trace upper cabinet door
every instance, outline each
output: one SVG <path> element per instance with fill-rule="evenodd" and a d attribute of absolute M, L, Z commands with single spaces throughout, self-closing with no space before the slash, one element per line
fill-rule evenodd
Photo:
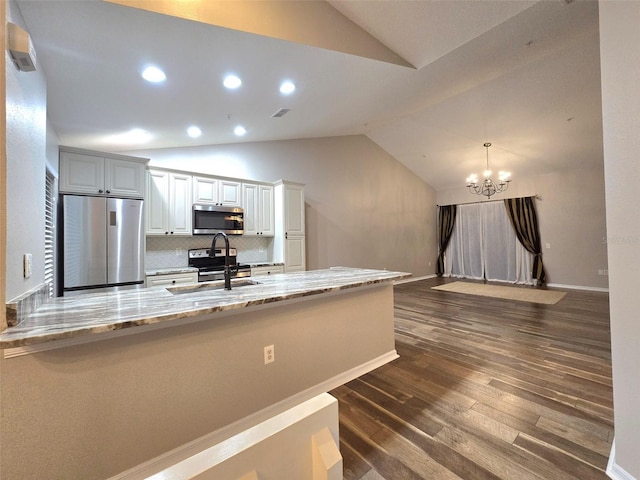
<path fill-rule="evenodd" d="M 123 160 L 105 158 L 105 193 L 114 196 L 119 196 L 140 198 L 144 197 L 145 166 L 141 163 Z"/>
<path fill-rule="evenodd" d="M 235 181 L 219 179 L 219 195 L 218 199 L 220 205 L 237 207 L 241 207 L 242 203 L 241 190 L 241 183 Z"/>
<path fill-rule="evenodd" d="M 242 183 L 242 207 L 244 210 L 244 235 L 251 236 L 275 236 L 274 215 L 274 187 L 270 185 L 263 185 L 248 183 Z"/>
<path fill-rule="evenodd" d="M 169 217 L 168 213 L 169 207 L 169 173 L 162 171 L 155 171 L 149 170 L 147 174 L 146 211 L 146 231 L 147 235 L 169 235 Z"/>
<path fill-rule="evenodd" d="M 275 209 L 274 204 L 274 187 L 267 185 L 258 185 L 258 227 L 261 235 L 268 236 L 275 236 L 274 213 Z"/>
<path fill-rule="evenodd" d="M 193 176 L 193 203 L 231 206 L 236 207 L 241 207 L 242 203 L 242 191 L 240 182 L 212 177 Z"/>
<path fill-rule="evenodd" d="M 59 189 L 61 193 L 77 193 L 93 195 L 106 195 L 116 197 L 122 197 L 143 198 L 145 189 L 145 166 L 143 161 L 110 158 L 97 155 L 60 151 L 60 185 Z"/>
<path fill-rule="evenodd" d="M 169 230 L 171 235 L 192 235 L 192 202 L 191 204 L 192 194 L 191 190 L 192 184 L 192 177 L 189 175 L 171 173 L 169 179 Z"/>
<path fill-rule="evenodd" d="M 242 207 L 244 211 L 244 235 L 252 236 L 255 235 L 259 235 L 258 224 L 258 185 L 254 184 L 244 183 L 242 185 Z"/>
<path fill-rule="evenodd" d="M 192 176 L 164 171 L 148 170 L 147 175 L 146 218 L 147 224 L 146 235 L 192 235 L 192 195 L 191 191 L 192 183 Z"/>
<path fill-rule="evenodd" d="M 96 195 L 105 193 L 104 188 L 104 158 L 95 156 L 66 152 L 61 152 L 60 157 L 60 176 L 59 191 L 62 193 L 79 193 Z"/>
<path fill-rule="evenodd" d="M 218 179 L 214 178 L 193 176 L 193 203 L 198 204 L 218 204 Z"/>

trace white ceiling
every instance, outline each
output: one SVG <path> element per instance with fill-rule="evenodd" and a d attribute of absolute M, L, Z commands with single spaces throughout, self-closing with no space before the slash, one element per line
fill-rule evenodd
<path fill-rule="evenodd" d="M 459 187 L 470 173 L 484 170 L 484 142 L 491 141 L 490 159 L 493 170 L 511 170 L 515 182 L 519 177 L 602 164 L 602 131 L 599 58 L 598 9 L 597 1 L 429 1 L 330 1 L 333 7 L 412 65 L 416 69 L 354 55 L 162 15 L 95 0 L 17 0 L 47 79 L 48 115 L 63 145 L 111 151 L 358 134 L 364 134 L 438 190 Z M 148 130 L 154 137 L 144 145 L 117 144 L 112 137 L 133 128 Z M 140 70 L 150 62 L 164 68 L 168 78 L 163 85 L 150 85 L 140 78 Z M 220 82 L 227 72 L 237 73 L 244 81 L 239 91 L 227 91 Z M 298 89 L 286 98 L 277 91 L 283 78 L 294 79 Z M 195 141 L 184 133 L 190 124 L 200 125 L 204 135 Z M 236 124 L 244 125 L 249 132 L 240 140 L 231 133 Z M 284 106 L 292 111 L 278 120 L 270 116 Z"/>

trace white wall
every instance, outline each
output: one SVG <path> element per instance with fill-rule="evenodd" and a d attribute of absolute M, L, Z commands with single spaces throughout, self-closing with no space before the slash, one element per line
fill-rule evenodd
<path fill-rule="evenodd" d="M 434 273 L 437 253 L 435 235 L 435 191 L 365 136 L 337 137 L 237 144 L 186 148 L 132 151 L 128 154 L 150 158 L 150 166 L 173 168 L 209 174 L 263 181 L 274 181 L 282 178 L 305 184 L 307 243 L 307 268 L 311 270 L 336 265 L 407 271 L 419 276 Z"/>
<path fill-rule="evenodd" d="M 537 195 L 541 196 L 536 203 L 543 250 L 543 257 L 548 283 L 593 288 L 608 288 L 608 277 L 599 274 L 598 270 L 607 270 L 606 226 L 604 172 L 602 167 L 552 173 L 530 178 L 515 178 L 507 192 L 494 196 L 492 200 L 502 200 L 506 198 Z M 462 187 L 458 189 L 438 192 L 437 203 L 442 205 L 468 203 L 480 200 L 479 196 L 470 194 L 466 188 Z M 600 156 L 602 152 L 595 152 Z"/>
<path fill-rule="evenodd" d="M 640 377 L 640 296 L 638 292 L 637 277 L 640 270 L 640 216 L 638 212 L 637 187 L 640 181 L 640 162 L 638 155 L 640 148 L 640 96 L 637 89 L 640 84 L 640 2 L 607 1 L 600 3 L 600 33 L 605 175 L 607 214 L 608 250 L 610 291 L 610 302 L 615 430 L 615 464 L 618 478 L 640 478 Z"/>
<path fill-rule="evenodd" d="M 46 82 L 44 74 L 40 68 L 35 72 L 21 72 L 16 69 L 8 53 L 5 53 L 7 59 L 6 72 L 6 93 L 7 127 L 6 137 L 7 169 L 6 195 L 7 215 L 6 290 L 6 298 L 9 300 L 44 282 L 44 208 L 46 145 Z M 25 29 L 24 21 L 15 1 L 8 2 L 7 20 Z M 25 253 L 33 253 L 33 275 L 27 279 L 23 279 L 23 257 Z"/>

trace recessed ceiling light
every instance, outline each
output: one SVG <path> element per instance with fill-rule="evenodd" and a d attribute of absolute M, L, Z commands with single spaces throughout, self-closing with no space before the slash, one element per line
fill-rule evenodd
<path fill-rule="evenodd" d="M 281 84 L 280 88 L 280 92 L 285 95 L 288 95 L 294 92 L 296 88 L 294 83 L 290 81 L 285 81 Z"/>
<path fill-rule="evenodd" d="M 231 89 L 235 89 L 241 86 L 242 82 L 240 78 L 235 75 L 227 75 L 224 79 L 223 84 L 226 88 Z"/>
<path fill-rule="evenodd" d="M 234 129 L 234 134 L 237 136 L 243 136 L 245 135 L 247 131 L 246 130 L 243 126 L 236 126 Z"/>
<path fill-rule="evenodd" d="M 187 130 L 187 134 L 192 138 L 197 138 L 201 136 L 202 132 L 200 128 L 196 126 L 189 126 Z"/>
<path fill-rule="evenodd" d="M 166 80 L 166 76 L 164 72 L 159 68 L 154 66 L 150 66 L 145 69 L 142 73 L 142 77 L 146 80 L 153 83 L 158 83 L 162 82 Z"/>

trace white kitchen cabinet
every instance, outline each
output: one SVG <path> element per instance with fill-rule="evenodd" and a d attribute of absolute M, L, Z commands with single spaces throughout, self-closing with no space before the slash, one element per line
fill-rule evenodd
<path fill-rule="evenodd" d="M 219 182 L 219 205 L 240 207 L 242 202 L 241 193 L 241 183 L 236 181 L 229 180 L 225 180 L 221 179 Z"/>
<path fill-rule="evenodd" d="M 193 176 L 193 203 L 207 204 L 240 207 L 242 203 L 241 192 L 241 183 L 237 181 L 213 177 Z"/>
<path fill-rule="evenodd" d="M 253 236 L 258 236 L 273 237 L 275 233 L 274 220 L 274 188 L 270 185 L 266 185 L 250 183 L 242 183 L 242 207 L 244 211 L 244 235 Z"/>
<path fill-rule="evenodd" d="M 161 286 L 170 286 L 194 284 L 198 282 L 198 276 L 197 272 L 189 272 L 191 273 L 167 274 L 163 274 L 146 276 L 146 287 Z"/>
<path fill-rule="evenodd" d="M 284 247 L 284 255 L 285 269 L 287 272 L 302 271 L 306 270 L 305 253 L 306 253 L 305 244 L 305 236 L 297 236 L 295 237 L 285 238 Z"/>
<path fill-rule="evenodd" d="M 191 235 L 192 209 L 192 177 L 189 175 L 164 171 L 148 170 L 147 176 L 146 215 L 147 222 L 146 235 Z"/>
<path fill-rule="evenodd" d="M 284 201 L 285 235 L 292 236 L 305 236 L 304 196 L 304 186 L 293 184 L 284 184 Z"/>
<path fill-rule="evenodd" d="M 284 272 L 302 271 L 306 270 L 305 212 L 304 207 L 304 185 L 281 181 L 276 184 L 274 191 L 275 219 L 274 262 L 284 262 Z"/>
<path fill-rule="evenodd" d="M 193 176 L 193 203 L 208 204 L 217 204 L 218 200 L 218 182 L 217 178 Z"/>
<path fill-rule="evenodd" d="M 263 236 L 275 236 L 274 207 L 274 187 L 270 185 L 258 185 L 258 222 L 259 230 Z"/>
<path fill-rule="evenodd" d="M 270 265 L 272 266 L 251 267 L 251 277 L 283 273 L 284 273 L 284 267 L 281 265 Z"/>
<path fill-rule="evenodd" d="M 106 195 L 116 197 L 144 198 L 144 181 L 145 163 L 149 160 L 137 158 L 96 153 L 75 149 L 60 149 L 60 178 L 59 189 L 61 193 L 75 193 L 95 195 Z"/>

